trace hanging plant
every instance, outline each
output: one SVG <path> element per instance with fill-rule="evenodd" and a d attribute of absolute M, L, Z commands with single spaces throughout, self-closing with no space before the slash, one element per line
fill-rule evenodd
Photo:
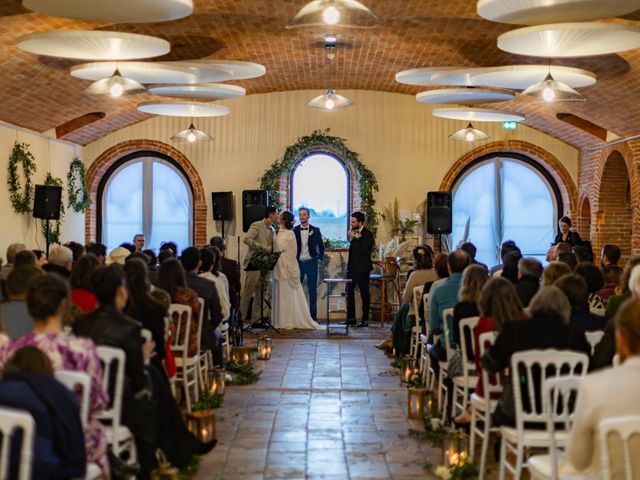
<path fill-rule="evenodd" d="M 36 170 L 36 165 L 35 160 L 29 149 L 29 144 L 23 143 L 19 143 L 16 141 L 9 159 L 7 181 L 11 204 L 15 212 L 21 214 L 32 212 L 32 204 L 34 188 L 31 179 Z M 24 178 L 24 187 L 21 186 L 18 171 L 20 164 Z"/>
<path fill-rule="evenodd" d="M 283 175 L 288 175 L 303 157 L 315 151 L 320 151 L 324 148 L 336 152 L 341 159 L 355 169 L 359 176 L 359 189 L 362 209 L 367 219 L 367 226 L 372 232 L 375 239 L 378 223 L 378 214 L 375 210 L 375 200 L 374 195 L 378 190 L 378 182 L 374 174 L 360 161 L 358 153 L 354 152 L 347 147 L 344 139 L 328 135 L 329 129 L 324 130 L 317 130 L 306 136 L 300 137 L 296 143 L 287 147 L 283 158 L 276 160 L 260 179 L 260 187 L 268 192 L 270 204 L 279 209 L 283 207 L 280 197 L 280 180 Z"/>
<path fill-rule="evenodd" d="M 49 239 L 51 244 L 60 244 L 61 228 L 61 224 L 65 211 L 64 206 L 61 201 L 60 208 L 60 216 L 59 220 L 50 223 Z M 63 187 L 63 180 L 58 177 L 54 177 L 49 171 L 43 185 Z M 43 235 L 46 239 L 46 220 L 42 220 L 41 224 Z"/>
<path fill-rule="evenodd" d="M 72 162 L 71 162 L 67 176 L 68 184 L 68 206 L 78 213 L 84 213 L 90 205 L 91 203 L 87 182 L 87 173 L 84 163 L 76 156 Z"/>

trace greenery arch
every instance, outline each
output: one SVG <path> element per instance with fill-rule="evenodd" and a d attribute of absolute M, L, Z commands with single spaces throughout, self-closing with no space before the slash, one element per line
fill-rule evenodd
<path fill-rule="evenodd" d="M 372 232 L 375 239 L 378 225 L 378 215 L 375 209 L 375 192 L 379 190 L 378 182 L 373 172 L 359 160 L 359 154 L 349 149 L 344 139 L 329 135 L 330 128 L 324 130 L 316 130 L 309 135 L 298 138 L 296 143 L 287 147 L 284 156 L 273 163 L 260 179 L 260 187 L 268 192 L 270 204 L 280 209 L 283 205 L 281 200 L 280 183 L 282 175 L 289 175 L 301 158 L 317 151 L 327 151 L 336 155 L 357 173 L 358 178 L 361 209 L 367 218 L 367 226 Z"/>

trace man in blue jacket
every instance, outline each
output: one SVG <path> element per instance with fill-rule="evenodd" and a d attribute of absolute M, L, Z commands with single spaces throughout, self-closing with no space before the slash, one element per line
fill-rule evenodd
<path fill-rule="evenodd" d="M 300 269 L 301 281 L 303 284 L 306 276 L 309 298 L 309 306 L 311 317 L 317 321 L 317 294 L 318 272 L 318 262 L 322 261 L 324 254 L 324 246 L 320 229 L 309 224 L 310 212 L 308 208 L 303 207 L 298 210 L 298 216 L 301 223 L 293 228 L 297 244 L 297 257 Z"/>

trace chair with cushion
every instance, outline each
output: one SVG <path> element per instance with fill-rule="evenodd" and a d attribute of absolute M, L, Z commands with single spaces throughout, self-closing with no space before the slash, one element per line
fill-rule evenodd
<path fill-rule="evenodd" d="M 32 416 L 26 411 L 10 408 L 1 407 L 0 410 L 0 432 L 2 440 L 0 443 L 0 478 L 5 479 L 9 478 L 9 461 L 11 448 L 11 442 L 3 440 L 7 438 L 12 438 L 17 431 L 22 431 L 22 441 L 20 447 L 20 463 L 18 475 L 19 480 L 31 480 L 32 460 L 34 447 L 35 433 L 35 423 Z"/>
<path fill-rule="evenodd" d="M 517 479 L 521 478 L 522 470 L 525 466 L 525 449 L 550 447 L 547 431 L 524 428 L 532 424 L 545 425 L 547 421 L 540 392 L 536 385 L 543 385 L 548 378 L 554 378 L 564 376 L 585 376 L 589 360 L 586 354 L 563 350 L 548 349 L 546 350 L 532 350 L 515 353 L 511 359 L 511 378 L 513 389 L 516 427 L 500 427 L 502 441 L 500 455 L 500 472 L 499 479 L 504 480 L 507 470 Z M 557 432 L 556 441 L 559 446 L 564 446 L 568 437 L 568 431 Z M 508 454 L 513 454 L 516 458 L 515 464 L 508 462 Z"/>

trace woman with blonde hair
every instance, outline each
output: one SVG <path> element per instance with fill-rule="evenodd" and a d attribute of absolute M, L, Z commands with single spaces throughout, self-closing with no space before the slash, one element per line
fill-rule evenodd
<path fill-rule="evenodd" d="M 543 279 L 542 286 L 549 286 L 554 285 L 555 281 L 561 277 L 568 274 L 572 273 L 570 268 L 566 263 L 555 261 L 548 264 L 543 273 Z"/>
<path fill-rule="evenodd" d="M 458 345 L 460 341 L 459 336 L 459 324 L 461 320 L 465 318 L 479 316 L 478 303 L 482 289 L 488 280 L 488 270 L 484 265 L 474 264 L 467 267 L 463 272 L 462 281 L 458 297 L 459 303 L 455 305 L 453 313 L 453 327 L 450 333 L 452 345 Z M 468 352 L 471 352 L 470 345 Z"/>

